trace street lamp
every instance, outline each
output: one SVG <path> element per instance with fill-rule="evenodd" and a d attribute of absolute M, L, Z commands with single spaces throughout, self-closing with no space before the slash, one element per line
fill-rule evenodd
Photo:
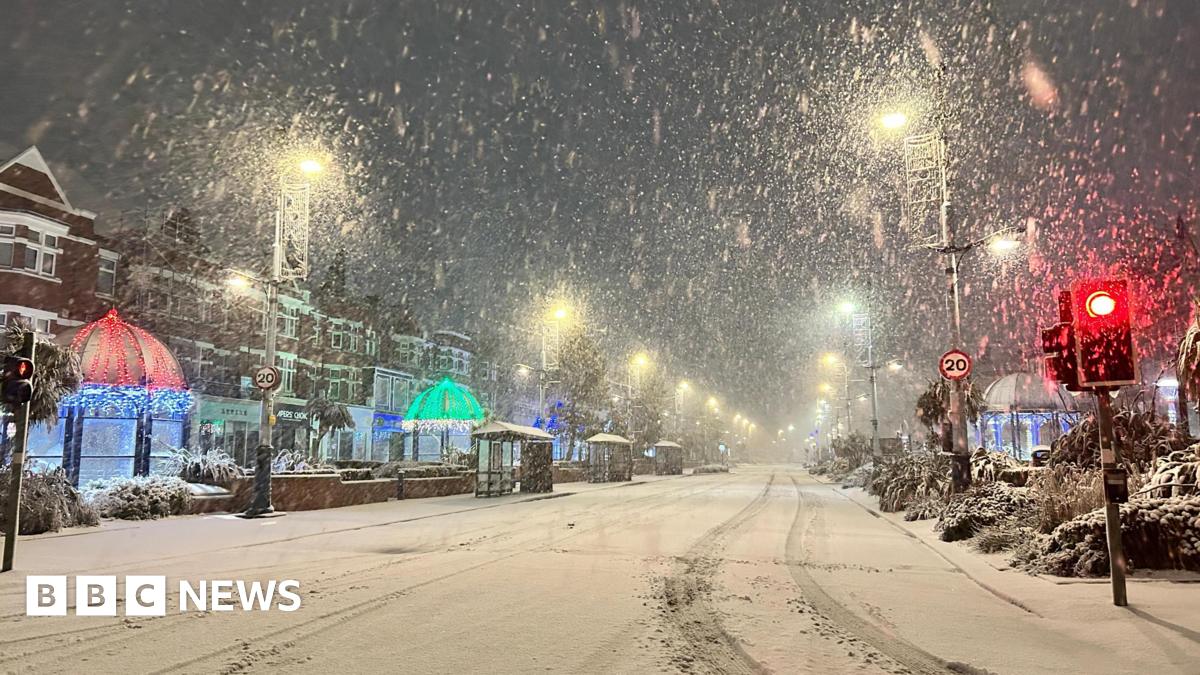
<path fill-rule="evenodd" d="M 279 286 L 283 281 L 306 279 L 309 269 L 308 255 L 309 251 L 310 205 L 312 182 L 324 169 L 319 161 L 312 158 L 302 158 L 290 169 L 281 174 L 275 218 L 275 225 L 270 274 L 266 284 L 264 367 L 274 368 L 275 360 Z M 266 516 L 274 512 L 271 500 L 271 467 L 273 459 L 274 387 L 262 390 L 259 431 L 259 443 L 256 449 L 253 495 L 251 503 L 242 516 L 248 518 Z M 231 277 L 230 284 L 243 287 L 248 284 L 248 277 L 237 283 Z M 294 176 L 298 169 L 299 177 Z"/>

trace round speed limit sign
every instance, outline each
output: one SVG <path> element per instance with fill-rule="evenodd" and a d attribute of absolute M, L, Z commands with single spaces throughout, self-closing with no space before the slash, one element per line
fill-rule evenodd
<path fill-rule="evenodd" d="M 972 368 L 972 360 L 970 356 L 962 351 L 955 349 L 947 352 L 942 355 L 939 362 L 939 370 L 943 378 L 954 381 L 961 380 L 970 375 Z"/>
<path fill-rule="evenodd" d="M 264 366 L 257 369 L 254 374 L 254 383 L 257 388 L 264 390 L 272 390 L 278 387 L 280 383 L 280 373 L 277 368 L 269 366 Z"/>

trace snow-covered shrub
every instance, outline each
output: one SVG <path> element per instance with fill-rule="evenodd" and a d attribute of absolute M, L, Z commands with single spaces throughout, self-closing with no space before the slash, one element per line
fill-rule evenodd
<path fill-rule="evenodd" d="M 369 480 L 373 478 L 372 470 L 369 468 L 347 468 L 343 469 L 338 469 L 337 472 L 341 480 L 345 482 L 350 481 Z"/>
<path fill-rule="evenodd" d="M 1009 521 L 984 527 L 971 539 L 971 547 L 982 553 L 995 553 L 1012 550 L 1023 543 L 1036 537 L 1036 533 L 1030 528 L 1021 526 Z"/>
<path fill-rule="evenodd" d="M 437 463 L 421 463 L 408 461 L 385 462 L 372 470 L 372 477 L 377 478 L 396 478 L 403 474 L 404 478 L 420 478 L 453 477 L 464 474 L 464 468 Z"/>
<path fill-rule="evenodd" d="M 989 451 L 983 448 L 979 448 L 971 455 L 970 462 L 971 477 L 973 482 L 997 482 L 1001 473 L 1006 469 L 1013 468 L 1019 466 L 1020 462 L 1007 454 Z"/>
<path fill-rule="evenodd" d="M 986 526 L 1015 521 L 1020 518 L 1028 516 L 1032 508 L 1032 503 L 1025 488 L 1015 488 L 1005 483 L 992 482 L 974 485 L 964 493 L 953 495 L 947 504 L 935 527 L 943 541 L 955 541 L 970 538 Z"/>
<path fill-rule="evenodd" d="M 123 477 L 91 482 L 84 488 L 84 497 L 103 517 L 130 520 L 152 519 L 186 513 L 192 499 L 187 483 L 179 478 L 163 476 L 147 476 L 143 477 Z"/>
<path fill-rule="evenodd" d="M 907 506 L 904 517 L 906 521 L 915 521 L 939 518 L 945 509 L 946 503 L 946 498 L 940 495 L 935 496 L 931 496 L 917 500 Z"/>
<path fill-rule="evenodd" d="M 891 512 L 903 510 L 913 503 L 931 497 L 945 496 L 949 486 L 949 462 L 944 456 L 931 452 L 918 452 L 899 456 L 881 463 L 874 472 L 874 476 L 868 485 L 868 492 L 879 497 L 881 510 Z"/>
<path fill-rule="evenodd" d="M 1200 570 L 1200 495 L 1160 499 L 1138 498 L 1119 508 L 1124 549 L 1129 568 Z M 1050 535 L 1042 535 L 1033 542 L 1014 551 L 1012 564 L 1031 572 L 1067 576 L 1103 576 L 1109 574 L 1104 509 L 1098 509 L 1059 525 Z"/>
<path fill-rule="evenodd" d="M 729 473 L 729 468 L 726 466 L 718 464 L 707 464 L 695 468 L 693 471 L 694 474 L 702 474 L 725 473 Z"/>
<path fill-rule="evenodd" d="M 1114 434 L 1120 445 L 1123 460 L 1141 472 L 1150 469 L 1155 458 L 1168 455 L 1175 451 L 1187 449 L 1189 439 L 1175 426 L 1160 416 L 1156 416 L 1150 411 L 1137 412 L 1126 408 L 1116 413 L 1113 420 Z M 1094 415 L 1090 415 L 1071 427 L 1068 433 L 1057 439 L 1051 445 L 1050 465 L 1071 464 L 1086 467 L 1099 466 L 1100 458 L 1098 426 Z"/>
<path fill-rule="evenodd" d="M 1048 533 L 1061 524 L 1104 505 L 1101 471 L 1097 468 L 1083 468 L 1068 464 L 1048 467 L 1034 474 L 1029 481 L 1029 494 L 1034 503 L 1034 525 L 1040 532 Z"/>
<path fill-rule="evenodd" d="M 165 473 L 177 476 L 187 482 L 228 487 L 235 479 L 244 475 L 244 471 L 232 456 L 219 448 L 206 451 L 198 451 L 185 448 L 171 448 L 166 464 Z"/>
<path fill-rule="evenodd" d="M 1155 488 L 1146 492 L 1149 496 L 1162 498 L 1200 494 L 1197 483 L 1200 478 L 1200 445 L 1194 445 L 1183 451 L 1175 451 L 1166 456 L 1157 458 L 1154 468 L 1149 477 L 1146 486 Z"/>
<path fill-rule="evenodd" d="M 23 474 L 19 520 L 19 535 L 29 535 L 57 531 L 64 527 L 93 526 L 99 523 L 96 511 L 84 500 L 79 491 L 73 487 L 62 469 L 36 470 L 32 467 L 26 467 Z M 0 467 L 0 529 L 7 528 L 6 516 L 11 474 L 11 466 Z"/>
<path fill-rule="evenodd" d="M 868 463 L 853 469 L 842 481 L 842 488 L 865 487 L 870 480 L 874 469 L 874 463 Z"/>
<path fill-rule="evenodd" d="M 332 473 L 336 470 L 333 465 L 315 460 L 300 450 L 281 450 L 276 453 L 272 463 L 272 473 Z"/>

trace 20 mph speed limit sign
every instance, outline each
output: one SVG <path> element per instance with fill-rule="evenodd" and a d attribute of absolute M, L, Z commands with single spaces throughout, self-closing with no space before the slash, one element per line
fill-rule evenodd
<path fill-rule="evenodd" d="M 970 356 L 964 352 L 956 349 L 947 352 L 942 355 L 939 362 L 939 370 L 942 376 L 946 379 L 955 381 L 963 379 L 970 375 L 972 368 L 972 361 Z"/>
<path fill-rule="evenodd" d="M 278 387 L 280 383 L 280 373 L 277 368 L 269 366 L 264 366 L 257 369 L 254 374 L 254 382 L 255 386 L 263 390 L 272 390 Z"/>

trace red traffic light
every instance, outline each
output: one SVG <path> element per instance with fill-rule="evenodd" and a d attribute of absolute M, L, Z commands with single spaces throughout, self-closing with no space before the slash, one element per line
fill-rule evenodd
<path fill-rule="evenodd" d="M 1090 279 L 1074 282 L 1071 289 L 1071 301 L 1074 335 L 1074 354 L 1078 375 L 1079 384 L 1088 387 L 1110 387 L 1137 383 L 1138 379 L 1131 306 L 1132 300 L 1127 279 Z"/>
<path fill-rule="evenodd" d="M 1113 313 L 1117 307 L 1117 303 L 1111 294 L 1102 290 L 1091 293 L 1087 298 L 1085 303 L 1087 315 L 1091 317 L 1102 317 L 1107 316 Z"/>
<path fill-rule="evenodd" d="M 0 401 L 12 405 L 19 405 L 28 402 L 32 397 L 33 389 L 31 380 L 35 371 L 34 363 L 30 359 L 22 357 L 9 355 L 5 357 L 2 382 L 0 386 Z"/>
<path fill-rule="evenodd" d="M 33 365 L 29 360 L 22 359 L 17 361 L 14 374 L 21 379 L 27 379 L 33 375 Z"/>

